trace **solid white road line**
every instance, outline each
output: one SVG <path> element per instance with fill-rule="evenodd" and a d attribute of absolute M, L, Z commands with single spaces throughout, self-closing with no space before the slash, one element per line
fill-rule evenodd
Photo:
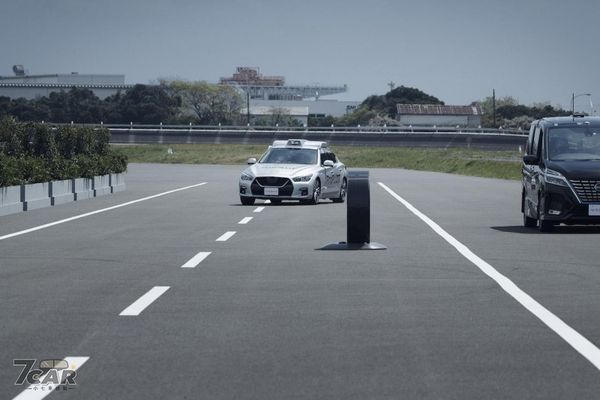
<path fill-rule="evenodd" d="M 52 390 L 49 384 L 45 385 L 40 383 L 41 384 L 32 384 L 25 390 L 15 397 L 14 396 L 13 400 L 40 400 L 44 398 L 50 394 L 55 388 L 56 390 L 56 385 L 52 385 Z M 73 371 L 77 371 L 83 364 L 89 360 L 89 357 L 67 357 L 63 359 L 68 363 L 68 369 Z M 43 382 L 45 377 L 47 376 L 49 372 L 41 376 L 37 379 L 41 382 Z"/>
<path fill-rule="evenodd" d="M 194 268 L 198 265 L 212 253 L 210 252 L 199 252 L 199 253 L 189 260 L 183 265 L 182 264 L 181 268 Z"/>
<path fill-rule="evenodd" d="M 406 207 L 410 211 L 424 222 L 435 232 L 450 244 L 462 255 L 478 267 L 484 273 L 492 279 L 507 293 L 533 314 L 589 361 L 598 369 L 600 369 L 600 349 L 583 336 L 568 325 L 522 290 L 508 278 L 500 273 L 492 266 L 472 252 L 471 250 L 448 233 L 436 223 L 405 200 L 384 184 L 380 182 L 377 183 L 392 196 Z"/>
<path fill-rule="evenodd" d="M 226 241 L 236 234 L 236 231 L 228 231 L 219 237 L 216 241 Z"/>
<path fill-rule="evenodd" d="M 171 287 L 167 286 L 155 286 L 119 314 L 121 316 L 137 316 L 146 308 L 163 294 Z"/>
<path fill-rule="evenodd" d="M 244 218 L 237 223 L 240 224 L 248 224 L 248 222 L 249 222 L 254 218 L 252 217 L 246 217 Z"/>
<path fill-rule="evenodd" d="M 266 208 L 263 206 L 259 207 L 258 207 L 252 212 L 256 213 L 259 213 L 263 211 Z"/>
<path fill-rule="evenodd" d="M 206 182 L 188 186 L 153 195 L 149 196 L 110 207 L 97 210 L 88 213 L 82 214 L 43 225 L 2 236 L 0 236 L 0 241 L 44 229 L 57 225 L 69 222 L 90 216 L 109 211 L 134 204 L 163 196 L 177 192 L 201 186 L 206 184 Z"/>

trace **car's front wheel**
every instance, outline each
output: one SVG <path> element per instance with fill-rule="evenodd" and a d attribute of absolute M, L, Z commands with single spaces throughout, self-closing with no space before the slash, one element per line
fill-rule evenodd
<path fill-rule="evenodd" d="M 538 216 L 537 223 L 538 231 L 541 232 L 547 233 L 552 231 L 554 227 L 554 223 L 555 222 L 542 219 L 542 211 L 541 206 L 543 199 L 544 198 L 540 195 L 538 198 L 537 218 Z"/>
<path fill-rule="evenodd" d="M 344 178 L 341 185 L 339 195 L 337 198 L 333 198 L 332 201 L 336 203 L 343 203 L 345 200 L 346 195 L 347 191 L 347 180 Z"/>
<path fill-rule="evenodd" d="M 240 195 L 240 200 L 243 206 L 244 205 L 252 205 L 255 203 L 255 199 L 251 197 L 241 196 Z"/>
<path fill-rule="evenodd" d="M 526 209 L 525 198 L 526 197 L 522 196 L 522 205 L 523 219 L 523 223 L 524 227 L 532 228 L 536 227 L 537 223 L 537 219 L 527 216 Z"/>
<path fill-rule="evenodd" d="M 321 191 L 321 186 L 320 181 L 318 178 L 315 182 L 311 199 L 309 200 L 309 204 L 315 205 L 319 202 Z"/>

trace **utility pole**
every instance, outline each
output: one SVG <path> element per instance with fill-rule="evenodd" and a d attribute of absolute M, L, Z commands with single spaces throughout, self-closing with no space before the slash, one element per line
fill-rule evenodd
<path fill-rule="evenodd" d="M 493 89 L 492 103 L 493 109 L 493 125 L 495 129 L 497 127 L 496 116 L 496 100 L 495 89 Z"/>
<path fill-rule="evenodd" d="M 390 88 L 390 92 L 391 91 L 395 88 L 395 82 L 391 81 L 387 84 Z"/>
<path fill-rule="evenodd" d="M 249 126 L 250 122 L 250 96 L 249 89 L 248 87 L 246 91 L 247 99 L 247 123 Z"/>

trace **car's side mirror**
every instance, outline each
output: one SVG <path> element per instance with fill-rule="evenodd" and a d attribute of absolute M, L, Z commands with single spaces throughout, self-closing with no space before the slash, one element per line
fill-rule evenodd
<path fill-rule="evenodd" d="M 247 160 L 247 164 L 250 165 L 255 164 L 257 161 L 257 159 L 253 157 L 251 158 L 250 158 Z"/>
<path fill-rule="evenodd" d="M 332 167 L 334 166 L 334 162 L 331 160 L 325 160 L 323 164 L 324 167 Z"/>
<path fill-rule="evenodd" d="M 523 158 L 523 160 L 524 164 L 529 165 L 535 165 L 539 163 L 539 160 L 537 156 L 533 155 L 525 155 Z"/>

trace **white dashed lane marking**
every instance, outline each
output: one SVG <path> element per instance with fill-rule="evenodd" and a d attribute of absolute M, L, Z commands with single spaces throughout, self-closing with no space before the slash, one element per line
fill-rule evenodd
<path fill-rule="evenodd" d="M 197 254 L 180 267 L 182 268 L 194 268 L 198 265 L 212 253 L 210 252 L 200 252 Z"/>
<path fill-rule="evenodd" d="M 252 217 L 246 217 L 244 218 L 238 222 L 238 224 L 242 224 L 242 225 L 246 224 L 252 220 L 254 218 Z"/>
<path fill-rule="evenodd" d="M 219 237 L 216 241 L 222 242 L 226 241 L 236 234 L 236 231 L 228 231 Z"/>
<path fill-rule="evenodd" d="M 258 207 L 252 212 L 256 213 L 259 213 L 263 211 L 266 208 L 263 206 L 259 207 Z"/>
<path fill-rule="evenodd" d="M 137 316 L 146 308 L 156 300 L 167 291 L 171 287 L 167 286 L 155 286 L 119 314 L 121 316 Z"/>

